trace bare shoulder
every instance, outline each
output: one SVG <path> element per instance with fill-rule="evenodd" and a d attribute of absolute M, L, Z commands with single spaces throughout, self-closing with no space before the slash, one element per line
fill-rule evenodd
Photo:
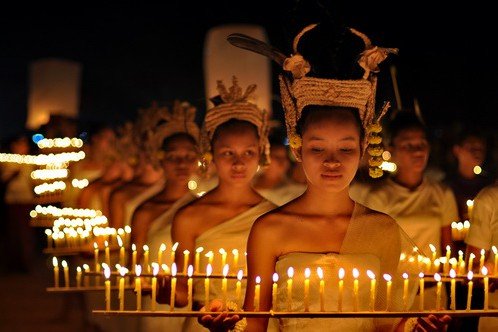
<path fill-rule="evenodd" d="M 375 223 L 379 226 L 387 227 L 399 227 L 396 221 L 390 216 L 382 212 L 375 210 L 373 210 L 356 202 L 357 206 L 356 210 L 357 212 L 355 218 L 360 218 L 370 222 Z"/>
<path fill-rule="evenodd" d="M 211 201 L 210 195 L 209 193 L 199 198 L 195 199 L 177 210 L 174 218 L 173 223 L 188 223 L 189 225 L 193 225 L 198 222 L 202 222 L 206 218 L 206 214 L 214 207 Z"/>

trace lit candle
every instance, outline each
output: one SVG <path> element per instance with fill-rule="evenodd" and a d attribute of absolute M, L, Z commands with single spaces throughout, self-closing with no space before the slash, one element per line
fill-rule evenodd
<path fill-rule="evenodd" d="M 172 263 L 171 268 L 171 285 L 170 304 L 170 311 L 174 311 L 175 300 L 176 290 L 176 282 L 177 280 L 176 276 L 177 272 L 177 268 L 176 263 Z M 206 302 L 206 306 L 207 304 L 209 302 Z"/>
<path fill-rule="evenodd" d="M 424 273 L 420 272 L 419 275 L 419 309 L 420 311 L 424 311 Z"/>
<path fill-rule="evenodd" d="M 320 309 L 323 313 L 325 311 L 324 290 L 325 285 L 323 277 L 324 279 L 324 276 L 323 271 L 321 267 L 318 267 L 317 270 L 317 274 L 319 278 L 320 282 L 319 283 L 319 287 L 320 305 Z"/>
<path fill-rule="evenodd" d="M 132 244 L 131 249 L 132 247 L 132 264 L 131 266 L 133 267 L 137 265 L 136 262 L 137 264 L 137 249 L 135 244 Z"/>
<path fill-rule="evenodd" d="M 166 245 L 163 243 L 162 243 L 159 248 L 158 251 L 157 257 L 158 263 L 161 267 L 162 263 L 163 258 L 162 260 L 162 258 L 163 254 L 166 249 Z"/>
<path fill-rule="evenodd" d="M 457 222 L 452 222 L 451 225 L 451 231 L 452 239 L 455 240 L 459 240 L 459 236 L 457 235 L 459 235 L 457 229 Z"/>
<path fill-rule="evenodd" d="M 120 266 L 124 266 L 125 264 L 125 249 L 123 246 L 123 242 L 120 236 L 117 236 L 117 238 L 118 244 L 120 248 L 119 253 L 119 262 Z"/>
<path fill-rule="evenodd" d="M 233 259 L 233 266 L 234 272 L 238 267 L 239 255 L 239 251 L 237 249 L 233 249 L 232 251 Z"/>
<path fill-rule="evenodd" d="M 403 273 L 402 276 L 404 280 L 403 295 L 403 309 L 404 311 L 408 310 L 408 297 L 409 277 L 407 273 Z"/>
<path fill-rule="evenodd" d="M 171 262 L 171 263 L 175 262 L 175 258 L 177 247 L 178 249 L 179 243 L 177 242 L 175 242 L 171 248 L 170 256 Z"/>
<path fill-rule="evenodd" d="M 287 285 L 287 311 L 292 311 L 292 293 L 293 281 L 292 279 L 294 275 L 294 271 L 293 267 L 289 267 L 287 271 L 288 276 Z"/>
<path fill-rule="evenodd" d="M 469 220 L 472 220 L 472 215 L 474 203 L 474 201 L 469 199 L 469 200 L 466 201 L 466 204 L 468 209 L 467 213 L 468 211 L 468 216 Z"/>
<path fill-rule="evenodd" d="M 94 247 L 94 261 L 95 271 L 98 272 L 100 271 L 99 260 L 99 250 L 98 245 L 95 241 L 93 245 Z"/>
<path fill-rule="evenodd" d="M 157 276 L 159 272 L 160 267 L 158 263 L 154 262 L 152 265 L 153 276 L 151 282 L 151 310 L 154 311 L 156 310 L 157 284 Z"/>
<path fill-rule="evenodd" d="M 192 265 L 189 265 L 187 275 L 188 273 L 188 279 L 187 283 L 188 289 L 188 305 L 187 310 L 191 311 L 192 310 L 193 298 L 193 281 L 192 277 L 194 268 Z"/>
<path fill-rule="evenodd" d="M 438 272 L 440 269 L 440 259 L 436 259 L 434 262 L 434 272 Z"/>
<path fill-rule="evenodd" d="M 184 257 L 184 262 L 182 271 L 184 275 L 185 273 L 186 275 L 188 266 L 189 260 L 189 252 L 190 254 L 189 250 L 185 250 L 183 251 Z"/>
<path fill-rule="evenodd" d="M 376 291 L 376 277 L 374 273 L 370 270 L 367 270 L 367 274 L 370 279 L 371 279 L 370 286 L 370 303 L 369 308 L 370 306 L 370 311 L 375 311 Z"/>
<path fill-rule="evenodd" d="M 204 256 L 208 258 L 208 264 L 212 266 L 213 264 L 214 257 L 214 253 L 211 251 L 207 252 Z"/>
<path fill-rule="evenodd" d="M 254 307 L 256 312 L 260 310 L 260 286 L 261 278 L 258 276 L 257 276 L 255 281 L 256 285 L 255 283 L 254 303 Z"/>
<path fill-rule="evenodd" d="M 277 299 L 277 294 L 278 287 L 277 283 L 279 278 L 278 274 L 276 272 L 273 274 L 272 295 L 272 309 L 273 311 L 277 311 L 278 306 Z"/>
<path fill-rule="evenodd" d="M 436 306 L 435 310 L 441 310 L 441 291 L 442 285 L 441 276 L 437 273 L 435 273 L 434 278 L 435 279 L 437 283 L 436 300 Z"/>
<path fill-rule="evenodd" d="M 194 267 L 195 273 L 199 273 L 200 259 L 200 254 L 204 249 L 203 247 L 199 247 L 196 249 L 195 258 L 195 263 Z"/>
<path fill-rule="evenodd" d="M 238 305 L 242 304 L 241 303 L 241 284 L 243 276 L 243 270 L 239 270 L 237 274 L 236 291 L 236 300 Z"/>
<path fill-rule="evenodd" d="M 473 280 L 472 282 L 473 276 L 473 272 L 469 270 L 467 278 L 469 279 L 468 285 L 467 304 L 466 309 L 468 312 L 471 308 L 471 304 L 473 285 Z"/>
<path fill-rule="evenodd" d="M 392 281 L 392 277 L 388 274 L 384 274 L 383 276 L 386 282 L 387 282 L 386 297 L 386 301 L 387 305 L 386 306 L 386 310 L 389 311 L 391 306 L 391 293 Z"/>
<path fill-rule="evenodd" d="M 463 262 L 463 256 L 464 254 L 462 250 L 459 250 L 458 253 L 458 265 L 462 264 L 460 263 Z"/>
<path fill-rule="evenodd" d="M 119 270 L 120 277 L 119 282 L 119 296 L 118 294 L 119 302 L 119 310 L 122 311 L 124 310 L 124 290 L 125 280 L 125 276 L 128 271 L 125 267 L 121 267 Z"/>
<path fill-rule="evenodd" d="M 52 259 L 54 270 L 54 287 L 57 288 L 59 287 L 59 272 L 58 261 L 56 257 L 53 257 L 53 261 Z"/>
<path fill-rule="evenodd" d="M 354 280 L 353 283 L 353 297 L 354 295 L 353 302 L 353 311 L 358 311 L 358 305 L 359 307 L 358 298 L 359 286 L 358 281 L 359 273 L 358 269 L 354 268 L 353 269 L 352 273 L 353 275 Z"/>
<path fill-rule="evenodd" d="M 63 259 L 62 264 L 64 275 L 64 280 L 65 288 L 69 288 L 70 287 L 69 278 L 69 271 L 67 262 L 64 260 Z"/>
<path fill-rule="evenodd" d="M 452 257 L 450 260 L 450 266 L 452 270 L 453 268 L 456 272 L 458 266 L 458 262 L 456 258 Z"/>
<path fill-rule="evenodd" d="M 139 265 L 135 265 L 135 276 L 136 274 L 135 283 L 135 290 L 137 294 L 136 302 L 137 310 L 138 311 L 140 311 L 142 307 L 142 302 L 141 298 L 142 298 L 141 282 L 140 275 L 142 271 L 142 267 Z"/>
<path fill-rule="evenodd" d="M 445 263 L 443 272 L 446 274 L 449 272 L 450 268 L 451 249 L 451 248 L 448 244 L 446 247 L 446 261 Z"/>
<path fill-rule="evenodd" d="M 247 252 L 245 252 L 244 255 L 244 272 L 247 276 L 248 271 L 247 270 Z"/>
<path fill-rule="evenodd" d="M 484 266 L 485 258 L 485 252 L 487 252 L 483 249 L 481 249 L 480 254 L 480 258 L 479 271 L 481 271 Z"/>
<path fill-rule="evenodd" d="M 209 277 L 211 276 L 212 272 L 212 265 L 210 264 L 208 264 L 206 268 L 206 276 L 204 284 L 205 288 L 205 303 L 206 309 L 209 305 L 209 296 L 210 290 Z"/>
<path fill-rule="evenodd" d="M 143 245 L 143 252 L 144 250 L 143 259 L 143 265 L 145 269 L 148 273 L 150 273 L 149 256 L 149 249 L 148 245 Z"/>
<path fill-rule="evenodd" d="M 125 235 L 125 246 L 129 246 L 130 242 L 131 227 L 127 225 L 127 226 L 124 227 Z"/>
<path fill-rule="evenodd" d="M 304 272 L 305 279 L 304 280 L 304 310 L 305 312 L 309 312 L 309 286 L 310 280 L 309 280 L 311 273 L 310 269 L 308 268 L 306 268 Z"/>
<path fill-rule="evenodd" d="M 225 264 L 223 268 L 222 290 L 223 302 L 223 307 L 226 308 L 227 304 L 227 277 L 229 270 L 229 265 L 227 264 Z"/>
<path fill-rule="evenodd" d="M 227 253 L 224 248 L 220 248 L 219 251 L 219 252 L 221 256 L 221 267 L 223 268 L 225 266 L 227 258 Z"/>
<path fill-rule="evenodd" d="M 89 287 L 89 277 L 88 273 L 90 272 L 90 268 L 88 264 L 83 264 L 83 271 L 85 272 L 84 281 L 84 287 Z"/>
<path fill-rule="evenodd" d="M 475 254 L 474 253 L 470 253 L 469 258 L 468 269 L 469 273 L 471 271 L 473 271 L 473 261 L 475 257 Z"/>
<path fill-rule="evenodd" d="M 450 290 L 451 288 L 450 295 L 450 309 L 452 310 L 456 310 L 456 283 L 455 276 L 456 278 L 456 273 L 454 269 L 451 269 L 449 275 L 450 273 L 451 281 L 451 285 Z"/>
<path fill-rule="evenodd" d="M 81 288 L 82 269 L 81 268 L 79 265 L 76 269 L 77 273 L 76 274 L 76 286 L 77 288 Z"/>
<path fill-rule="evenodd" d="M 110 290 L 111 286 L 110 281 L 111 271 L 109 267 L 107 267 L 104 269 L 105 281 L 105 301 L 106 311 L 110 311 L 111 305 L 111 301 Z"/>
<path fill-rule="evenodd" d="M 436 247 L 432 244 L 429 244 L 430 249 L 432 253 L 432 260 L 431 258 L 432 263 L 434 263 L 437 257 L 437 251 Z"/>
<path fill-rule="evenodd" d="M 483 276 L 484 286 L 484 310 L 488 310 L 489 306 L 489 283 L 488 270 L 485 265 L 483 267 L 481 270 L 481 272 L 484 277 Z"/>
<path fill-rule="evenodd" d="M 344 282 L 345 270 L 342 268 L 340 268 L 338 272 L 339 281 L 338 282 L 338 311 L 341 312 L 342 312 L 342 308 L 343 292 Z"/>
<path fill-rule="evenodd" d="M 108 242 L 106 241 L 104 242 L 105 248 L 105 261 L 108 266 L 110 266 L 110 250 L 108 244 Z"/>
<path fill-rule="evenodd" d="M 47 230 L 46 228 L 45 233 L 47 237 L 47 248 L 51 248 L 53 247 L 53 243 L 52 234 L 53 234 L 52 230 L 48 229 Z"/>
<path fill-rule="evenodd" d="M 492 250 L 494 254 L 494 274 L 497 275 L 498 275 L 498 248 L 496 246 L 492 246 Z"/>

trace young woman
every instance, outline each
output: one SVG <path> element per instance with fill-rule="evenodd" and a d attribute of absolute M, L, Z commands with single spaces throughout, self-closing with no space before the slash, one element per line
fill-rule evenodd
<path fill-rule="evenodd" d="M 215 256 L 213 262 L 213 272 L 221 274 L 222 270 L 219 249 L 222 248 L 232 256 L 232 250 L 237 249 L 240 256 L 237 264 L 230 259 L 226 261 L 230 266 L 231 274 L 245 267 L 245 252 L 248 234 L 253 223 L 257 217 L 275 207 L 252 189 L 251 183 L 260 163 L 268 158 L 267 124 L 266 113 L 248 100 L 256 86 L 250 86 L 244 94 L 234 78 L 232 86 L 228 91 L 220 81 L 217 86 L 220 94 L 215 107 L 208 110 L 204 121 L 203 140 L 204 157 L 207 162 L 211 158 L 217 170 L 219 185 L 203 196 L 179 210 L 173 221 L 171 234 L 173 243 L 178 242 L 175 261 L 180 269 L 184 263 L 184 250 L 188 250 L 190 254 L 188 264 L 194 265 L 194 255 L 197 248 L 203 247 L 204 251 L 200 266 L 204 273 L 208 259 L 203 255 L 211 250 Z M 176 305 L 187 306 L 187 278 L 179 278 L 176 290 Z M 204 280 L 196 279 L 194 283 L 194 308 L 201 308 L 204 304 Z M 221 279 L 211 281 L 210 298 L 221 297 Z M 193 331 L 201 328 L 196 319 L 187 319 L 184 331 Z M 170 301 L 167 287 L 161 297 L 160 301 Z M 228 292 L 235 294 L 235 284 L 230 284 Z"/>
<path fill-rule="evenodd" d="M 414 246 L 391 217 L 358 204 L 348 196 L 349 186 L 358 168 L 361 156 L 366 146 L 364 127 L 376 132 L 378 125 L 374 110 L 375 76 L 370 74 L 391 50 L 373 47 L 367 37 L 353 29 L 330 29 L 329 25 L 309 25 L 298 34 L 294 42 L 294 55 L 283 62 L 284 69 L 292 73 L 292 77 L 281 76 L 281 90 L 289 137 L 296 159 L 302 163 L 308 186 L 304 194 L 285 205 L 258 218 L 251 231 L 248 242 L 248 282 L 244 306 L 245 311 L 255 311 L 255 279 L 261 277 L 259 311 L 269 311 L 274 305 L 278 311 L 305 311 L 305 302 L 309 303 L 309 312 L 320 311 L 319 281 L 317 269 L 321 268 L 327 284 L 324 295 L 327 311 L 338 311 L 338 273 L 342 267 L 345 271 L 342 311 L 364 310 L 369 310 L 369 278 L 365 276 L 368 269 L 380 280 L 385 273 L 393 277 L 393 295 L 387 300 L 385 283 L 379 283 L 375 305 L 376 310 L 386 310 L 388 302 L 391 310 L 399 310 L 403 293 L 398 290 L 402 271 L 414 274 L 413 268 L 400 264 L 400 253 L 411 253 Z M 423 326 L 427 330 L 442 328 L 448 317 L 442 318 L 431 317 L 426 320 L 403 320 L 362 318 L 318 319 L 292 318 L 280 319 L 280 329 L 286 331 L 317 331 L 321 330 L 356 331 L 391 330 Z M 340 61 L 362 52 L 351 48 L 348 55 L 346 47 L 355 43 L 357 36 L 364 40 L 366 49 L 359 61 L 365 73 L 358 76 L 346 75 L 351 68 Z M 225 330 L 239 318 L 223 314 L 216 317 L 206 315 L 200 319 L 202 324 L 214 330 Z M 246 331 L 266 331 L 269 318 L 247 318 Z M 330 76 L 313 77 L 305 75 L 311 71 L 316 76 L 320 75 L 317 57 L 327 53 Z M 287 272 L 290 267 L 294 268 L 294 289 L 290 302 L 286 292 Z M 306 267 L 311 269 L 309 298 L 305 300 L 302 292 Z M 352 272 L 355 267 L 360 271 L 358 301 L 353 296 L 353 279 Z M 272 303 L 272 274 L 279 273 L 277 303 Z M 208 310 L 220 311 L 219 303 L 212 303 Z M 413 299 L 416 289 L 411 287 L 408 298 Z M 303 47 L 299 47 L 300 39 L 306 40 Z"/>

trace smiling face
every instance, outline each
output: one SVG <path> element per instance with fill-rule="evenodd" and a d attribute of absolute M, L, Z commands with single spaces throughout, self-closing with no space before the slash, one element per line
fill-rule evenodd
<path fill-rule="evenodd" d="M 198 151 L 194 141 L 192 138 L 185 134 L 178 134 L 168 138 L 167 138 L 163 145 L 164 157 L 162 160 L 162 164 L 165 176 L 168 181 L 182 182 L 186 183 L 195 172 L 197 168 L 198 156 Z"/>
<path fill-rule="evenodd" d="M 225 182 L 235 186 L 250 184 L 258 168 L 259 161 L 260 157 L 259 152 L 259 140 L 255 126 L 245 121 L 231 120 L 217 128 L 212 141 L 213 151 L 213 161 L 217 169 L 220 182 Z"/>
<path fill-rule="evenodd" d="M 339 192 L 345 190 L 349 185 L 353 179 L 357 171 L 359 164 L 361 152 L 360 147 L 360 132 L 358 120 L 356 119 L 351 110 L 339 109 L 330 109 L 325 108 L 315 110 L 308 115 L 301 131 L 303 142 L 300 151 L 303 169 L 309 185 L 331 192 Z"/>

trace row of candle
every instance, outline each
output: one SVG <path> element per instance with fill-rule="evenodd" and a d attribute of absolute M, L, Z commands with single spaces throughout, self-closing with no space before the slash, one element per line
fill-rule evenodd
<path fill-rule="evenodd" d="M 53 148 L 69 148 L 71 147 L 76 148 L 80 148 L 83 146 L 83 142 L 81 139 L 74 137 L 72 138 L 66 137 L 62 138 L 56 138 L 52 139 L 48 138 L 44 138 L 38 141 L 37 144 L 38 148 L 42 149 Z"/>
<path fill-rule="evenodd" d="M 30 215 L 33 218 L 42 216 L 45 217 L 62 217 L 85 218 L 92 218 L 103 215 L 100 210 L 88 209 L 78 209 L 66 207 L 60 208 L 50 205 L 46 206 L 36 205 L 34 210 L 31 210 Z"/>
<path fill-rule="evenodd" d="M 451 224 L 451 228 L 452 240 L 457 241 L 461 241 L 465 239 L 468 233 L 470 227 L 470 223 L 467 219 L 463 222 L 452 222 Z"/>
<path fill-rule="evenodd" d="M 12 163 L 21 164 L 29 164 L 41 166 L 54 164 L 59 165 L 70 162 L 74 162 L 79 161 L 85 158 L 85 154 L 82 150 L 78 152 L 65 152 L 56 154 L 50 153 L 52 154 L 27 155 L 15 154 L 4 153 L 0 153 L 0 162 Z"/>

